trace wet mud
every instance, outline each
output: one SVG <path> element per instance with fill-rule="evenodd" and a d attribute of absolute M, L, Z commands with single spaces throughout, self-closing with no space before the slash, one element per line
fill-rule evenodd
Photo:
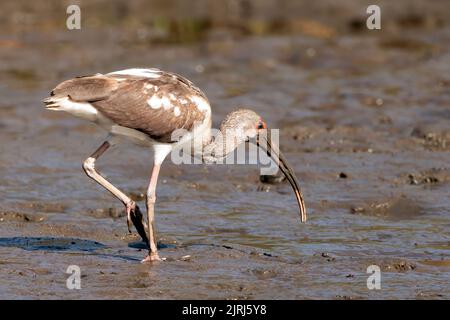
<path fill-rule="evenodd" d="M 17 299 L 419 299 L 450 299 L 450 11 L 444 1 L 409 6 L 405 0 L 391 5 L 381 32 L 365 31 L 365 8 L 345 0 L 329 20 L 328 13 L 312 5 L 296 17 L 278 19 L 270 15 L 271 7 L 265 8 L 268 19 L 262 19 L 250 8 L 236 9 L 249 19 L 221 20 L 221 8 L 210 8 L 210 17 L 201 11 L 190 19 L 158 20 L 149 26 L 144 2 L 100 10 L 100 2 L 92 1 L 85 9 L 103 13 L 87 19 L 81 31 L 69 31 L 62 25 L 65 9 L 38 7 L 26 1 L 13 1 L 1 9 L 0 50 L 0 298 Z M 83 174 L 80 163 L 102 143 L 106 135 L 101 129 L 65 114 L 45 111 L 41 101 L 58 82 L 74 76 L 141 66 L 155 67 L 180 73 L 195 82 L 208 96 L 212 106 L 214 127 L 232 110 L 243 105 L 259 112 L 271 128 L 280 128 L 280 146 L 300 179 L 309 216 L 306 224 L 300 224 L 295 199 L 289 184 L 281 179 L 260 176 L 257 165 L 226 166 L 176 165 L 168 161 L 162 167 L 157 193 L 156 218 L 157 236 L 163 263 L 140 264 L 147 251 L 136 233 L 128 234 L 124 209 L 118 201 Z M 152 163 L 151 150 L 125 144 L 113 148 L 98 160 L 97 169 L 145 208 L 144 196 Z M 81 268 L 81 290 L 68 290 L 66 269 L 72 264 Z M 381 290 L 367 289 L 368 266 L 379 265 L 381 272 Z M 161 5 L 160 11 L 170 16 L 170 9 Z"/>

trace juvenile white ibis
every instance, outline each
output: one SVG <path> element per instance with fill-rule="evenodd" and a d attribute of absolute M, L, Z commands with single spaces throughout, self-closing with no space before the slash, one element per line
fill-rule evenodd
<path fill-rule="evenodd" d="M 110 192 L 124 204 L 127 215 L 128 230 L 132 222 L 139 234 L 149 247 L 149 252 L 143 262 L 159 260 L 154 223 L 154 206 L 156 199 L 156 186 L 161 164 L 166 157 L 176 146 L 196 140 L 202 151 L 201 159 L 206 163 L 214 163 L 236 149 L 238 145 L 255 137 L 259 146 L 275 161 L 294 189 L 300 212 L 301 222 L 307 221 L 304 203 L 296 176 L 282 155 L 261 132 L 266 129 L 266 124 L 258 114 L 248 109 L 240 109 L 229 114 L 222 123 L 220 129 L 223 134 L 221 139 L 213 138 L 211 134 L 211 108 L 205 94 L 190 81 L 176 74 L 155 69 L 136 69 L 116 71 L 106 74 L 100 74 L 78 77 L 62 82 L 51 92 L 51 96 L 44 100 L 47 109 L 67 112 L 73 115 L 93 122 L 107 130 L 109 135 L 102 145 L 83 162 L 83 168 L 86 174 Z M 127 138 L 138 144 L 152 147 L 154 151 L 154 159 L 152 172 L 146 195 L 146 202 L 148 223 L 144 222 L 143 217 L 136 203 L 97 172 L 95 162 L 110 146 L 116 143 L 119 136 Z M 173 140 L 173 132 L 183 128 L 186 133 L 179 139 Z"/>

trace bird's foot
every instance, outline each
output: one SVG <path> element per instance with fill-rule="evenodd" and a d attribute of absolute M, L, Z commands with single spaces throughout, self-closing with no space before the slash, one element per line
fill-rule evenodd
<path fill-rule="evenodd" d="M 160 261 L 167 260 L 164 258 L 160 258 L 158 254 L 159 253 L 151 253 L 141 261 L 141 263 L 145 263 L 149 262 Z"/>

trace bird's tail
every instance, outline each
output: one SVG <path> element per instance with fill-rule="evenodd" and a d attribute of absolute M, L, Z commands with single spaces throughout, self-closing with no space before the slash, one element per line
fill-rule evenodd
<path fill-rule="evenodd" d="M 42 101 L 45 105 L 46 109 L 55 109 L 60 107 L 60 104 L 61 98 L 58 98 L 54 96 L 50 96 Z"/>

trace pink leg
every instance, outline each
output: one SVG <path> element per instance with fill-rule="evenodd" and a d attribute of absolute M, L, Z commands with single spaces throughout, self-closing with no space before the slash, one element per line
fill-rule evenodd
<path fill-rule="evenodd" d="M 95 163 L 98 158 L 107 151 L 110 146 L 109 142 L 105 141 L 92 155 L 83 162 L 83 168 L 86 174 L 91 178 L 101 185 L 110 192 L 122 202 L 125 206 L 127 214 L 127 223 L 129 231 L 130 229 L 130 221 L 134 224 L 139 234 L 145 242 L 149 243 L 145 231 L 146 228 L 145 223 L 142 219 L 142 215 L 138 207 L 133 200 L 132 200 L 121 191 L 113 185 L 97 172 L 95 168 Z"/>
<path fill-rule="evenodd" d="M 148 255 L 142 262 L 145 262 L 161 260 L 158 254 L 157 249 L 157 245 L 155 228 L 154 223 L 154 205 L 156 201 L 156 191 L 157 181 L 161 165 L 155 164 L 153 167 L 149 185 L 147 191 L 147 200 L 146 198 L 148 221 L 148 226 L 150 247 Z"/>

